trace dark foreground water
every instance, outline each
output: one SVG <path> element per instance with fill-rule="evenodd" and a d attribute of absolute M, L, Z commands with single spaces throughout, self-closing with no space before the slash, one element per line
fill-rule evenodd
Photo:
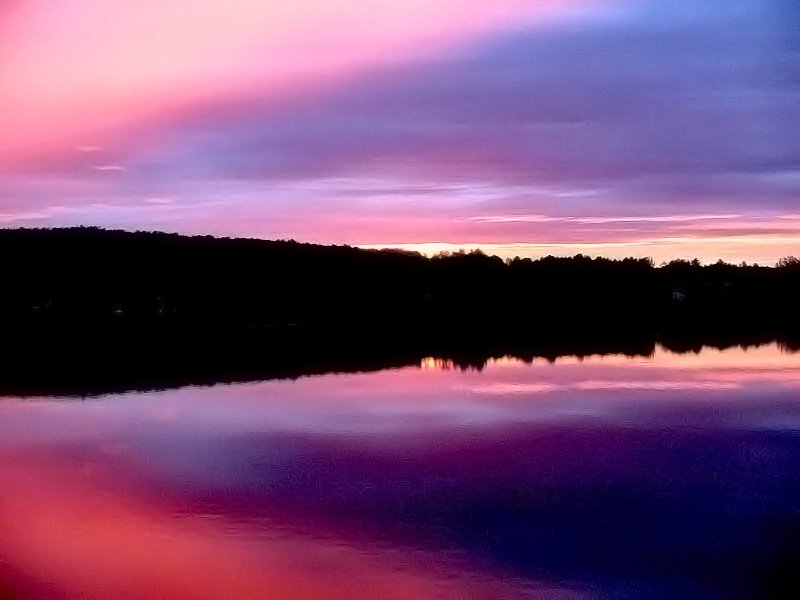
<path fill-rule="evenodd" d="M 347 599 L 797 598 L 800 590 L 800 356 L 774 346 L 677 355 L 660 349 L 650 358 L 611 356 L 525 363 L 510 359 L 491 361 L 482 371 L 457 369 L 445 361 L 427 360 L 420 366 L 360 374 L 333 374 L 289 380 L 87 398 L 0 398 L 0 598 Z"/>

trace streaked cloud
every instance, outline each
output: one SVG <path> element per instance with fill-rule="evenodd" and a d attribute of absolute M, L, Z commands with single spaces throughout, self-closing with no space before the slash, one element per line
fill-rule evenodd
<path fill-rule="evenodd" d="M 104 164 L 102 165 L 95 165 L 91 168 L 98 171 L 105 171 L 118 172 L 127 171 L 127 168 L 120 165 Z"/>
<path fill-rule="evenodd" d="M 698 221 L 735 219 L 741 216 L 737 214 L 723 215 L 708 215 L 699 214 L 695 215 L 663 215 L 641 216 L 593 217 L 549 217 L 541 215 L 512 215 L 490 216 L 479 216 L 469 217 L 469 220 L 485 223 L 521 223 L 558 222 L 592 224 L 627 223 L 682 223 L 694 221 Z"/>

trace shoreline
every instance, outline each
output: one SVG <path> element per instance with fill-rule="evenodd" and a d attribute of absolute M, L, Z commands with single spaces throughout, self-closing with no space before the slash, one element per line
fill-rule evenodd
<path fill-rule="evenodd" d="M 800 351 L 800 337 L 756 332 L 736 335 L 674 335 L 670 337 L 643 332 L 626 332 L 606 336 L 570 331 L 535 334 L 520 332 L 516 336 L 478 332 L 393 332 L 386 330 L 314 330 L 291 328 L 269 332 L 225 332 L 205 333 L 189 330 L 160 332 L 142 330 L 38 332 L 30 335 L 6 336 L 0 351 L 0 395 L 25 397 L 42 396 L 91 397 L 114 393 L 161 390 L 196 385 L 203 386 L 277 379 L 296 379 L 304 376 L 375 371 L 391 368 L 419 366 L 427 357 L 447 360 L 454 368 L 481 370 L 490 359 L 509 357 L 528 362 L 538 359 L 555 361 L 563 357 L 621 354 L 633 357 L 650 357 L 658 346 L 675 353 L 699 352 L 703 347 L 719 348 L 760 346 L 777 342 L 786 352 Z"/>

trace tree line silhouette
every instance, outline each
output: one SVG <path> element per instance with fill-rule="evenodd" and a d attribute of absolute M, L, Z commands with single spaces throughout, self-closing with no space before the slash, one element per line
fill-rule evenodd
<path fill-rule="evenodd" d="M 646 330 L 665 335 L 676 329 L 703 329 L 717 333 L 755 331 L 779 334 L 797 329 L 800 294 L 800 259 L 783 258 L 775 268 L 717 263 L 705 266 L 696 261 L 676 260 L 657 268 L 649 258 L 616 260 L 584 257 L 503 260 L 477 251 L 438 254 L 432 257 L 396 250 L 372 250 L 281 241 L 218 238 L 147 232 L 128 232 L 81 227 L 61 229 L 17 229 L 0 231 L 0 250 L 5 258 L 0 321 L 6 330 L 52 327 L 134 327 L 139 328 L 198 327 L 208 330 L 295 327 L 436 331 L 595 331 Z"/>
<path fill-rule="evenodd" d="M 5 344 L 0 345 L 0 389 L 31 389 L 51 384 L 58 389 L 102 389 L 169 386 L 176 382 L 254 379 L 261 377 L 411 364 L 426 356 L 443 356 L 465 366 L 479 366 L 489 356 L 549 357 L 615 352 L 647 355 L 658 341 L 676 350 L 697 350 L 703 345 L 757 344 L 777 339 L 795 348 L 800 337 L 800 260 L 788 256 L 773 267 L 676 260 L 658 267 L 648 258 L 616 260 L 584 257 L 505 260 L 479 252 L 442 253 L 432 257 L 396 250 L 373 250 L 282 241 L 219 238 L 150 232 L 129 232 L 80 227 L 60 229 L 0 229 L 0 251 L 4 257 L 0 317 Z"/>

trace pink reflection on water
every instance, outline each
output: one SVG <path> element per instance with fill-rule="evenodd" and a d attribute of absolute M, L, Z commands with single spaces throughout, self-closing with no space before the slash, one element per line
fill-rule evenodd
<path fill-rule="evenodd" d="M 370 523 L 370 498 L 385 498 L 373 488 L 384 486 L 390 499 L 394 485 L 410 501 L 416 497 L 415 478 L 468 493 L 501 484 L 512 490 L 526 477 L 534 491 L 539 485 L 618 476 L 628 483 L 648 464 L 646 458 L 632 453 L 626 439 L 635 428 L 701 426 L 717 429 L 797 428 L 800 416 L 793 393 L 800 378 L 800 355 L 784 353 L 775 345 L 751 349 L 705 350 L 699 354 L 675 355 L 659 347 L 652 357 L 607 356 L 524 362 L 507 358 L 491 360 L 482 371 L 460 369 L 448 361 L 425 360 L 421 366 L 366 373 L 304 377 L 297 380 L 181 389 L 87 400 L 1 399 L 0 406 L 0 593 L 23 598 L 290 598 L 294 599 L 381 598 L 579 598 L 578 592 L 512 580 L 461 554 L 414 549 L 406 543 L 389 542 L 376 532 L 384 522 Z M 266 477 L 255 512 L 237 512 L 236 492 L 244 498 L 255 477 Z M 360 503 L 363 523 L 340 515 L 351 502 Z M 222 494 L 209 505 L 197 500 L 206 484 Z M 596 465 L 580 453 L 580 443 L 591 443 L 600 456 Z M 329 495 L 324 497 L 314 476 L 291 469 L 319 469 Z M 270 476 L 285 487 L 269 488 Z M 214 511 L 216 500 L 231 504 Z"/>
<path fill-rule="evenodd" d="M 581 597 L 577 593 L 555 590 L 536 590 L 476 572 L 455 562 L 418 551 L 382 548 L 357 537 L 341 539 L 333 529 L 298 533 L 260 522 L 233 522 L 219 516 L 171 512 L 169 502 L 162 506 L 136 492 L 118 471 L 119 465 L 105 465 L 96 470 L 51 456 L 5 456 L 1 459 L 0 486 L 3 490 L 0 514 L 0 555 L 20 576 L 9 583 L 17 597 L 130 598 L 214 599 L 218 598 L 294 600 L 372 598 L 412 599 L 427 598 L 535 598 L 564 599 Z"/>

